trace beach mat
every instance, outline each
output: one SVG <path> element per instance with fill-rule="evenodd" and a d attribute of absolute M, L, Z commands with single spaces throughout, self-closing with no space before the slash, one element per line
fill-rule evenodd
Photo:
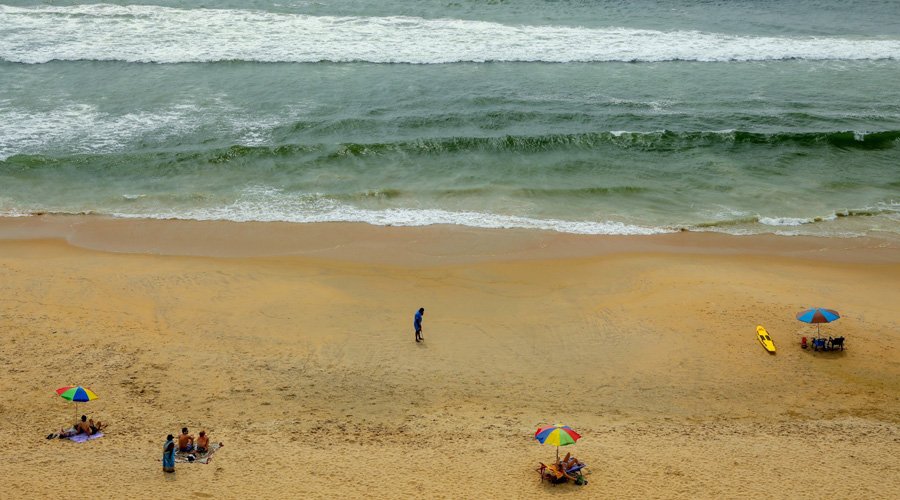
<path fill-rule="evenodd" d="M 99 432 L 92 435 L 83 434 L 79 434 L 71 436 L 67 438 L 72 441 L 77 443 L 81 443 L 100 438 L 104 436 L 103 432 Z"/>
<path fill-rule="evenodd" d="M 210 444 L 208 453 L 202 454 L 195 452 L 176 452 L 175 459 L 175 463 L 195 463 L 208 464 L 217 450 L 221 448 L 221 446 L 218 442 L 213 444 Z M 193 460 L 189 459 L 191 455 L 195 458 Z"/>

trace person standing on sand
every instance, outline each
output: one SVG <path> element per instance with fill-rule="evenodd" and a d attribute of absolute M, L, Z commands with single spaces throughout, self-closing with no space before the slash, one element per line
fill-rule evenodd
<path fill-rule="evenodd" d="M 415 338 L 416 342 L 420 342 L 420 341 L 424 340 L 422 336 L 422 321 L 424 312 L 424 308 L 420 308 L 416 313 L 414 317 Z"/>
<path fill-rule="evenodd" d="M 171 473 L 175 472 L 175 443 L 173 435 L 169 434 L 166 439 L 167 440 L 164 446 L 164 450 L 162 462 L 163 464 L 163 471 L 167 473 Z"/>

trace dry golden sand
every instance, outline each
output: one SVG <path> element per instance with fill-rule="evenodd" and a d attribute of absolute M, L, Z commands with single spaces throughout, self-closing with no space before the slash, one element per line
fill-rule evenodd
<path fill-rule="evenodd" d="M 897 498 L 900 494 L 900 286 L 900 249 L 892 242 L 682 234 L 642 238 L 583 237 L 534 232 L 326 225 L 308 226 L 108 220 L 91 217 L 0 219 L 0 421 L 6 422 L 2 498 L 251 498 Z M 539 424 L 568 423 L 585 437 L 569 450 L 591 466 L 588 486 L 540 484 L 533 468 L 556 453 L 531 437 Z M 82 445 L 43 437 L 72 420 L 74 409 L 52 391 L 69 383 L 86 384 L 102 397 L 78 408 L 111 424 L 106 437 Z M 226 444 L 209 465 L 179 464 L 174 476 L 164 476 L 159 461 L 164 437 L 185 425 Z M 799 349 L 798 340 L 815 329 L 793 319 L 796 312 L 812 304 L 837 308 L 844 317 L 822 330 L 847 337 L 847 351 L 822 354 Z M 765 324 L 780 350 L 771 356 L 756 343 L 755 325 Z M 412 314 L 425 306 L 425 344 L 413 343 Z"/>

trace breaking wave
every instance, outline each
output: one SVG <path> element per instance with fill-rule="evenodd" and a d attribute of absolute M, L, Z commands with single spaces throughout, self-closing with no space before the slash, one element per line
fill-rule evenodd
<path fill-rule="evenodd" d="M 663 31 L 620 28 L 590 28 L 566 26 L 512 25 L 470 20 L 408 17 L 357 17 L 317 16 L 249 10 L 213 9 L 182 9 L 154 6 L 97 5 L 20 7 L 0 6 L 0 61 L 35 64 L 58 60 L 87 60 L 150 63 L 181 63 L 230 61 L 311 63 L 318 62 L 353 62 L 431 64 L 467 62 L 562 62 L 755 61 L 803 59 L 810 60 L 861 60 L 900 59 L 900 39 L 796 36 L 752 36 L 692 31 Z"/>
<path fill-rule="evenodd" d="M 172 162 L 168 169 L 189 160 L 219 165 L 242 159 L 299 157 L 310 161 L 332 161 L 350 157 L 402 155 L 439 156 L 446 154 L 476 152 L 501 153 L 534 153 L 551 151 L 616 149 L 653 152 L 668 152 L 710 148 L 793 146 L 807 148 L 827 147 L 848 150 L 890 150 L 900 145 L 900 130 L 870 132 L 850 131 L 779 133 L 772 134 L 731 130 L 727 131 L 691 132 L 660 131 L 654 132 L 604 132 L 573 134 L 511 135 L 496 137 L 454 137 L 391 142 L 324 144 L 238 145 L 229 147 L 173 153 L 121 153 L 119 160 L 138 160 L 151 165 Z M 108 136 L 105 141 L 91 141 L 97 134 L 87 136 L 83 144 L 71 147 L 79 153 L 64 157 L 33 155 L 26 153 L 41 145 L 43 140 L 49 140 L 36 133 L 28 133 L 23 140 L 13 132 L 7 147 L 0 147 L 0 166 L 6 169 L 36 168 L 58 165 L 66 162 L 85 163 L 85 155 L 101 155 L 118 152 L 123 145 L 120 141 L 128 141 L 138 133 L 131 131 Z M 95 159 L 88 168 L 103 168 L 104 160 Z M 49 138 L 59 141 L 60 137 L 48 133 Z M 162 126 L 154 122 L 152 131 Z"/>

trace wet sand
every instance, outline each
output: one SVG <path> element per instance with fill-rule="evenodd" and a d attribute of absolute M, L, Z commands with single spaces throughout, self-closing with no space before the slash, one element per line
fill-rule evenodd
<path fill-rule="evenodd" d="M 900 291 L 900 247 L 886 240 L 732 236 L 687 233 L 646 237 L 596 237 L 529 231 L 493 231 L 449 227 L 389 228 L 350 224 L 299 225 L 127 220 L 48 216 L 0 220 L 0 390 L 0 419 L 13 422 L 4 489 L 12 497 L 224 497 L 531 498 L 575 494 L 596 498 L 894 498 L 900 495 Z M 533 469 L 556 453 L 531 437 L 539 424 L 568 423 L 585 437 L 568 450 L 589 464 L 588 486 L 541 484 Z M 74 408 L 53 393 L 55 388 L 72 383 L 87 385 L 101 396 L 78 410 L 112 423 L 105 438 L 83 444 L 44 440 L 44 435 L 72 421 Z M 185 426 L 226 444 L 209 465 L 180 463 L 174 476 L 163 476 L 159 460 L 165 436 Z M 814 304 L 838 309 L 843 317 L 821 331 L 848 338 L 845 352 L 800 350 L 799 339 L 816 328 L 793 319 L 795 313 Z M 756 341 L 755 325 L 765 325 L 779 349 L 769 356 Z M 425 343 L 413 342 L 412 314 L 425 306 Z"/>

